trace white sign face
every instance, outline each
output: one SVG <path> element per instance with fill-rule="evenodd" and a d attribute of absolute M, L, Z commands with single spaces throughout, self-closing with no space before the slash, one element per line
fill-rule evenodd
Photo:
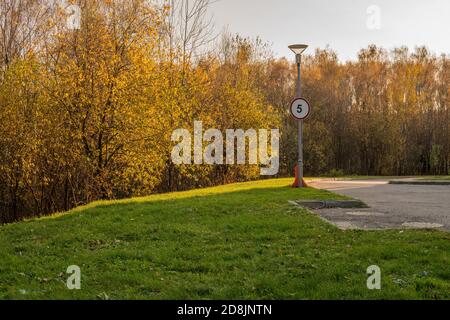
<path fill-rule="evenodd" d="M 311 109 L 310 105 L 308 101 L 302 98 L 297 98 L 292 102 L 291 107 L 291 113 L 293 117 L 297 120 L 303 120 L 307 118 L 309 116 Z"/>

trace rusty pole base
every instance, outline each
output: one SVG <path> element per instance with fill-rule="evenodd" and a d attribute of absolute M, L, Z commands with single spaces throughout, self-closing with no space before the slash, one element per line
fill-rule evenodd
<path fill-rule="evenodd" d="M 296 165 L 295 168 L 295 180 L 292 186 L 294 188 L 299 188 L 308 187 L 307 183 L 305 181 L 303 177 L 301 180 L 301 184 L 300 181 L 298 173 L 298 165 Z"/>

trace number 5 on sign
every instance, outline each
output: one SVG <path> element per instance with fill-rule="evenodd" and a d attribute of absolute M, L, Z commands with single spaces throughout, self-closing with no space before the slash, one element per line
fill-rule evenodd
<path fill-rule="evenodd" d="M 290 110 L 293 117 L 297 120 L 303 120 L 307 118 L 309 116 L 311 109 L 309 102 L 306 99 L 302 98 L 297 98 L 292 102 Z"/>

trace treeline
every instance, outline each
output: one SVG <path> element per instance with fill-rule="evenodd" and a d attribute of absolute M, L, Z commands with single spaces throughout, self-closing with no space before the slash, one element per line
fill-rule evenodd
<path fill-rule="evenodd" d="M 450 120 L 449 109 L 450 77 L 450 58 L 444 55 L 437 57 L 424 48 L 418 48 L 413 52 L 409 52 L 407 48 L 398 48 L 389 52 L 375 46 L 360 51 L 357 62 L 339 63 L 335 53 L 329 50 L 316 51 L 315 55 L 306 59 L 304 74 L 304 91 L 314 107 L 313 115 L 306 125 L 306 160 L 307 172 L 311 175 L 318 175 L 326 173 L 364 175 L 447 175 L 450 169 Z M 291 151 L 289 159 L 295 155 Z M 286 150 L 291 150 L 292 146 L 288 146 Z M 285 88 L 288 93 L 292 88 Z"/>
<path fill-rule="evenodd" d="M 167 1 L 160 4 L 142 0 L 89 0 L 71 1 L 81 8 L 80 29 L 68 28 L 68 13 L 46 0 L 0 0 L 0 154 L 0 224 L 64 210 L 99 199 L 114 199 L 256 179 L 260 172 L 258 166 L 176 166 L 171 162 L 172 132 L 176 129 L 193 127 L 194 121 L 203 121 L 204 128 L 216 128 L 222 131 L 232 128 L 281 128 L 281 176 L 291 175 L 296 157 L 296 123 L 289 117 L 288 108 L 294 92 L 295 66 L 289 60 L 273 58 L 268 46 L 261 41 L 223 34 L 214 37 L 207 15 L 209 0 Z M 388 53 L 376 46 L 361 51 L 357 62 L 340 63 L 332 50 L 320 50 L 305 58 L 303 67 L 304 93 L 315 108 L 305 127 L 306 172 L 310 175 L 339 174 L 382 174 L 386 175 L 447 174 L 450 166 L 449 71 L 449 57 L 436 57 L 422 47 L 411 53 L 401 48 Z"/>

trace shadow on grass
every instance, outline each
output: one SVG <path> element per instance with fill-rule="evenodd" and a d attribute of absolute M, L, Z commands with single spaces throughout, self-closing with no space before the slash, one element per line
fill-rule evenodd
<path fill-rule="evenodd" d="M 41 220 L 55 219 L 72 215 L 72 214 L 93 212 L 91 210 L 104 210 L 112 207 L 125 209 L 131 206 L 146 206 L 153 205 L 158 207 L 165 204 L 178 202 L 181 204 L 185 201 L 194 199 L 200 202 L 207 202 L 214 198 L 214 202 L 230 199 L 234 199 L 238 198 L 244 202 L 250 198 L 262 201 L 273 200 L 274 203 L 279 202 L 285 202 L 291 200 L 347 200 L 351 198 L 332 193 L 328 191 L 311 188 L 295 189 L 290 186 L 291 179 L 272 179 L 266 180 L 225 185 L 207 188 L 153 195 L 128 199 L 96 201 L 82 206 L 77 207 L 66 212 L 57 213 L 50 215 L 26 220 L 27 222 Z M 276 184 L 276 186 L 268 187 L 272 184 Z"/>

